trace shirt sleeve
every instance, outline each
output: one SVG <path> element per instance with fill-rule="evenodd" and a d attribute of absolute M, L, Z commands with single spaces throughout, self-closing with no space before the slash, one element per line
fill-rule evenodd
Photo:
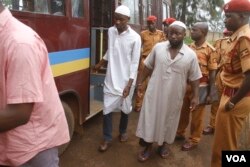
<path fill-rule="evenodd" d="M 239 52 L 240 56 L 241 64 L 243 73 L 250 70 L 250 40 L 246 38 L 242 38 L 239 42 L 240 42 L 240 54 Z"/>
<path fill-rule="evenodd" d="M 9 54 L 9 58 L 7 64 L 6 74 L 7 92 L 7 104 L 23 103 L 43 102 L 42 87 L 42 77 L 41 79 L 42 72 L 41 68 L 42 68 L 40 56 L 40 52 L 35 47 L 28 44 L 13 44 L 14 46 L 10 49 Z"/>
<path fill-rule="evenodd" d="M 210 49 L 210 51 L 208 63 L 208 69 L 211 70 L 216 70 L 218 67 L 218 62 L 217 64 L 218 60 L 218 56 L 216 52 L 216 50 L 214 50 Z"/>
<path fill-rule="evenodd" d="M 131 79 L 135 79 L 137 74 L 140 57 L 141 47 L 141 40 L 139 36 L 139 34 L 137 38 L 135 41 L 134 46 L 133 44 L 132 56 L 130 68 L 130 77 Z"/>

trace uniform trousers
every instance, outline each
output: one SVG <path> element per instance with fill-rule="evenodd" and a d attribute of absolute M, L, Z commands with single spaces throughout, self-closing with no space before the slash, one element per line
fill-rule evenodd
<path fill-rule="evenodd" d="M 203 126 L 203 122 L 205 111 L 205 105 L 199 105 L 195 110 L 191 112 L 189 108 L 190 106 L 190 95 L 186 94 L 183 101 L 183 104 L 181 112 L 180 119 L 177 131 L 177 135 L 180 136 L 185 136 L 185 132 L 190 120 L 190 116 L 191 116 L 190 135 L 189 140 L 193 142 L 198 144 L 199 140 L 200 141 L 202 134 Z"/>
<path fill-rule="evenodd" d="M 211 105 L 211 112 L 209 124 L 208 126 L 214 129 L 215 129 L 215 122 L 216 116 L 219 106 L 221 96 L 223 89 L 223 88 L 220 77 L 220 72 L 218 72 L 216 76 L 216 86 L 218 97 L 218 101 L 213 101 Z"/>
<path fill-rule="evenodd" d="M 247 96 L 242 99 L 235 106 L 231 111 L 225 111 L 224 107 L 227 102 L 227 101 L 231 98 L 223 94 L 222 96 L 217 114 L 215 125 L 216 127 L 215 131 L 213 144 L 212 149 L 212 156 L 211 167 L 221 167 L 222 150 L 237 150 L 238 148 L 238 141 L 245 122 L 250 113 L 250 96 Z"/>

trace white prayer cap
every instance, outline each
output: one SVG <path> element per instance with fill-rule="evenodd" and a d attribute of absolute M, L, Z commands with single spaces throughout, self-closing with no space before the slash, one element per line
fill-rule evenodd
<path fill-rule="evenodd" d="M 170 23 L 170 27 L 178 25 L 177 26 L 183 27 L 186 31 L 187 28 L 185 24 L 183 22 L 179 21 L 174 21 L 171 25 Z"/>
<path fill-rule="evenodd" d="M 130 11 L 128 7 L 123 5 L 118 6 L 115 10 L 115 13 L 117 13 L 130 17 Z"/>

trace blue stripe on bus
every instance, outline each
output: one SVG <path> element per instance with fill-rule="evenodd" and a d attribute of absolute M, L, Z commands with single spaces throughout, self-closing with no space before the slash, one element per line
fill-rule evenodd
<path fill-rule="evenodd" d="M 81 49 L 68 50 L 64 51 L 54 52 L 49 53 L 49 58 L 51 66 L 52 65 L 64 63 L 73 61 L 81 59 L 89 58 L 90 54 L 90 48 L 85 48 Z"/>

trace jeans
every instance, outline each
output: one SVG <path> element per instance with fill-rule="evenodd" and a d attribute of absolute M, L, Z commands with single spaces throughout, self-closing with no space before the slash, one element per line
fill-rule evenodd
<path fill-rule="evenodd" d="M 107 141 L 111 141 L 112 139 L 112 111 L 111 113 L 104 115 L 103 116 L 103 130 L 104 140 Z M 120 123 L 119 128 L 119 133 L 122 134 L 126 133 L 126 131 L 128 123 L 128 114 L 126 114 L 121 111 Z"/>
<path fill-rule="evenodd" d="M 59 160 L 58 153 L 58 149 L 57 147 L 53 147 L 55 148 L 48 149 L 41 152 L 40 152 L 30 160 L 24 164 L 18 167 L 59 167 Z"/>

